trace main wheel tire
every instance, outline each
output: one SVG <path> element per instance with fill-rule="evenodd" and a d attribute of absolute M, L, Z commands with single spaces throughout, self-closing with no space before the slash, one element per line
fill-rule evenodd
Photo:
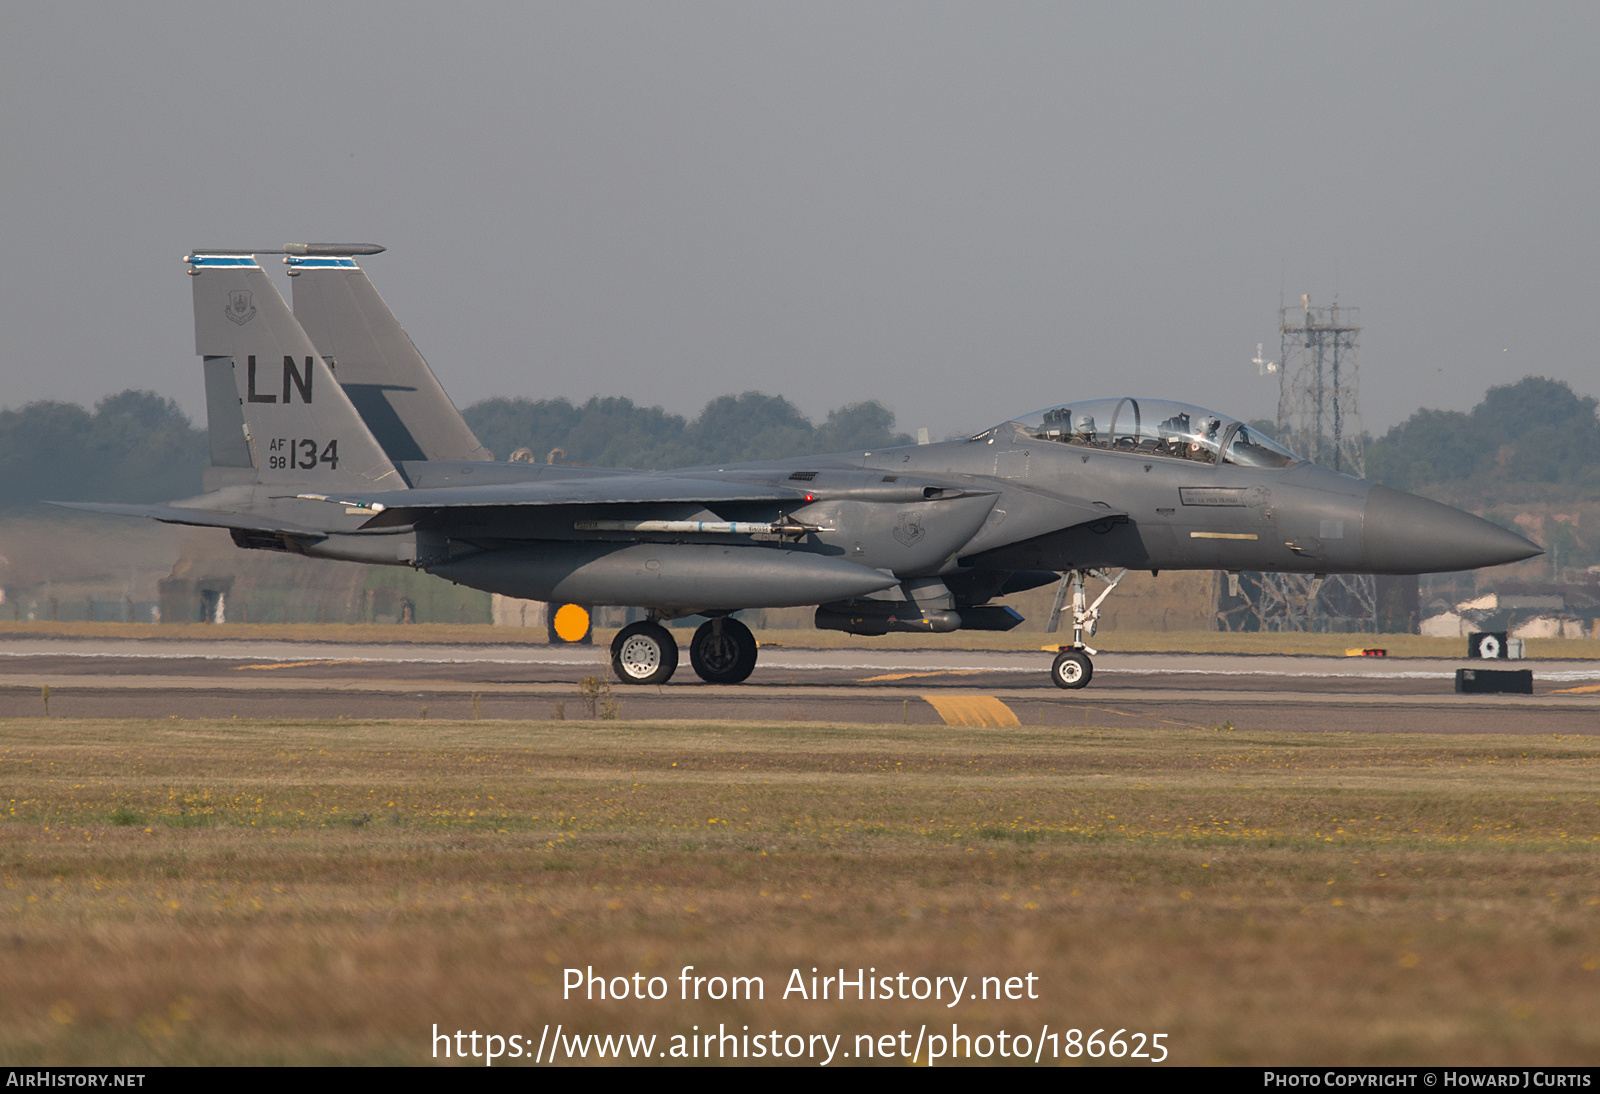
<path fill-rule="evenodd" d="M 678 646 L 670 631 L 655 621 L 640 621 L 622 629 L 611 642 L 611 663 L 614 674 L 622 683 L 638 685 L 661 684 L 670 679 L 678 665 Z"/>
<path fill-rule="evenodd" d="M 735 684 L 743 682 L 751 675 L 756 664 L 758 653 L 756 640 L 748 627 L 734 619 L 726 617 L 720 620 L 720 635 L 716 620 L 707 621 L 696 630 L 689 647 L 691 664 L 696 674 L 707 683 L 720 684 Z"/>
<path fill-rule="evenodd" d="M 1052 682 L 1060 688 L 1074 690 L 1082 688 L 1089 684 L 1092 677 L 1092 663 L 1088 655 L 1076 650 L 1069 649 L 1059 653 L 1052 666 L 1051 675 Z"/>

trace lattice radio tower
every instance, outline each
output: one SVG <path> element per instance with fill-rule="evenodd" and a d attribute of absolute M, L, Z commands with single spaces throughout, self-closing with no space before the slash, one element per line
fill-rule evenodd
<path fill-rule="evenodd" d="M 1338 306 L 1312 308 L 1306 295 L 1299 310 L 1280 305 L 1280 386 L 1276 424 L 1280 440 L 1312 462 L 1359 477 L 1364 475 L 1364 452 L 1359 401 L 1359 309 Z"/>
<path fill-rule="evenodd" d="M 1359 314 L 1356 308 L 1313 307 L 1304 295 L 1299 309 L 1280 306 L 1279 394 L 1276 425 L 1278 439 L 1310 461 L 1357 477 L 1364 476 L 1364 439 L 1359 402 Z M 1265 572 L 1232 579 L 1226 600 L 1219 594 L 1219 624 L 1224 630 L 1257 629 L 1265 631 L 1376 631 L 1375 580 L 1369 575 L 1336 575 L 1326 578 Z M 1258 351 L 1256 363 L 1266 369 Z"/>

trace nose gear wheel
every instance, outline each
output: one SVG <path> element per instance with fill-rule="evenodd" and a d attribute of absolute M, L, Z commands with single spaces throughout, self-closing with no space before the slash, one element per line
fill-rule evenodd
<path fill-rule="evenodd" d="M 1053 683 L 1062 689 L 1075 690 L 1087 686 L 1092 677 L 1092 662 L 1086 654 L 1076 650 L 1068 649 L 1059 653 L 1052 666 L 1051 677 Z"/>

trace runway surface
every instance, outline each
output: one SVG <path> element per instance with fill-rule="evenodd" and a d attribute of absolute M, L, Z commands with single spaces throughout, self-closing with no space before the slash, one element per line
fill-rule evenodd
<path fill-rule="evenodd" d="M 662 687 L 629 687 L 614 680 L 604 647 L 394 645 L 258 640 L 0 639 L 0 718 L 43 714 L 45 686 L 50 689 L 49 713 L 61 717 L 356 718 L 585 718 L 611 704 L 618 719 L 721 719 L 940 724 L 1135 725 L 1304 731 L 1600 733 L 1600 663 L 1589 661 L 1484 662 L 1240 655 L 1101 653 L 1089 688 L 1069 693 L 1048 683 L 1051 654 L 1044 651 L 912 651 L 868 647 L 827 651 L 764 645 L 755 674 L 742 686 L 711 686 L 695 678 L 685 653 L 674 681 Z M 1533 696 L 1467 696 L 1452 693 L 1457 667 L 1532 668 Z"/>

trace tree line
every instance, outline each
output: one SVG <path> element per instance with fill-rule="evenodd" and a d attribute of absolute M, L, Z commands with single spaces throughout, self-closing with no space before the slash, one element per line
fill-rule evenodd
<path fill-rule="evenodd" d="M 195 427 L 174 401 L 151 392 L 130 390 L 101 399 L 91 411 L 78 404 L 51 401 L 33 402 L 20 409 L 0 409 L 0 511 L 14 511 L 47 500 L 79 501 L 156 502 L 193 495 L 200 491 L 200 470 L 210 460 L 206 434 Z"/>
<path fill-rule="evenodd" d="M 485 446 L 503 460 L 520 448 L 529 448 L 537 462 L 545 462 L 556 449 L 558 462 L 595 466 L 661 469 L 779 458 L 856 449 L 868 450 L 912 443 L 910 435 L 895 431 L 895 415 L 876 400 L 863 401 L 831 410 L 822 424 L 814 424 L 785 398 L 755 392 L 714 397 L 693 420 L 653 407 L 640 407 L 625 397 L 591 398 L 580 406 L 565 400 L 490 399 L 465 408 L 463 416 Z"/>
<path fill-rule="evenodd" d="M 895 430 L 895 414 L 876 401 L 857 402 L 829 411 L 824 421 L 816 425 L 784 397 L 749 392 L 715 398 L 693 419 L 637 404 L 624 397 L 592 398 L 578 406 L 565 399 L 541 400 L 494 398 L 466 407 L 462 414 L 484 444 L 501 460 L 524 448 L 543 464 L 555 449 L 558 462 L 595 466 L 664 469 L 909 444 L 913 438 Z M 195 427 L 174 401 L 151 392 L 129 390 L 101 399 L 92 411 L 74 403 L 43 401 L 0 411 L 0 511 L 15 512 L 46 500 L 150 503 L 191 496 L 201 491 L 200 471 L 210 461 L 206 431 Z"/>
<path fill-rule="evenodd" d="M 832 409 L 821 423 L 814 423 L 783 397 L 749 392 L 714 398 L 692 419 L 616 396 L 584 401 L 492 398 L 467 407 L 462 414 L 484 444 L 501 460 L 527 448 L 534 459 L 597 466 L 661 469 L 877 448 L 911 443 L 912 437 L 896 430 L 894 413 L 872 400 Z M 1593 497 L 1600 486 L 1600 427 L 1596 398 L 1576 395 L 1565 382 L 1530 376 L 1490 390 L 1470 412 L 1421 409 L 1380 437 L 1366 441 L 1367 477 L 1406 491 L 1446 489 L 1458 498 L 1502 493 L 1507 485 L 1538 483 L 1545 497 Z M 92 411 L 76 404 L 46 401 L 0 411 L 0 511 L 15 511 L 46 499 L 151 502 L 198 494 L 201 468 L 208 460 L 207 440 L 173 401 L 151 392 L 129 390 L 101 399 Z"/>
<path fill-rule="evenodd" d="M 1435 486 L 1452 486 L 1468 493 L 1514 483 L 1562 484 L 1572 489 L 1560 493 L 1592 496 L 1600 483 L 1600 428 L 1596 398 L 1576 395 L 1565 382 L 1530 376 L 1511 384 L 1489 388 L 1483 400 L 1469 412 L 1421 409 L 1365 447 L 1367 476 L 1399 489 L 1414 490 Z"/>

